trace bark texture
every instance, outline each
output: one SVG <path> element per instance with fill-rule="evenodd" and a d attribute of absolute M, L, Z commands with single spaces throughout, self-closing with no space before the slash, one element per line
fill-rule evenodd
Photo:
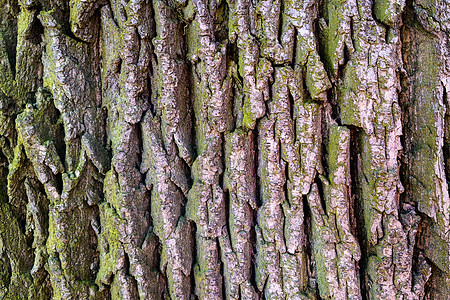
<path fill-rule="evenodd" d="M 448 299 L 450 292 L 450 103 L 450 0 L 0 0 L 0 299 L 402 299 Z"/>

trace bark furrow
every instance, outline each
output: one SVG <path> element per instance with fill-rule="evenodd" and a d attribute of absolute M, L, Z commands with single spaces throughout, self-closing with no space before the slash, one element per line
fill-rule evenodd
<path fill-rule="evenodd" d="M 446 299 L 450 293 L 450 203 L 448 181 L 450 177 L 450 103 L 450 3 L 446 0 L 216 0 L 0 0 L 0 299 L 434 299 Z"/>

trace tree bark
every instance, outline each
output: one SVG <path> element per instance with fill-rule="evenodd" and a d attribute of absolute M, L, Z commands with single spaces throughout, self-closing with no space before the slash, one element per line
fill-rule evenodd
<path fill-rule="evenodd" d="M 0 299 L 447 299 L 450 294 L 450 205 L 448 181 L 450 177 L 450 1 L 435 0 L 222 0 L 218 1 L 196 0 L 0 0 Z"/>

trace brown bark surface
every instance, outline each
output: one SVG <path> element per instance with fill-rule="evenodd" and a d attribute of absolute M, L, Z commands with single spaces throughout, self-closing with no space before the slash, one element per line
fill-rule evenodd
<path fill-rule="evenodd" d="M 450 205 L 448 181 L 450 177 L 450 1 L 441 0 L 0 0 L 0 299 L 450 299 Z"/>

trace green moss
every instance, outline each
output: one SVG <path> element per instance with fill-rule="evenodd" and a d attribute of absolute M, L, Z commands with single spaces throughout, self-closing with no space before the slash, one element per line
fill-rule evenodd
<path fill-rule="evenodd" d="M 120 262 L 124 254 L 123 246 L 120 241 L 120 236 L 119 230 L 125 225 L 110 204 L 105 202 L 99 206 L 100 210 L 100 221 L 102 225 L 102 230 L 99 236 L 98 250 L 100 253 L 100 267 L 96 277 L 96 281 L 99 285 L 104 284 L 109 284 L 110 279 L 120 267 Z"/>
<path fill-rule="evenodd" d="M 425 244 L 423 246 L 423 250 L 428 258 L 430 258 L 436 266 L 448 276 L 450 273 L 450 265 L 448 261 L 450 254 L 450 248 L 449 244 L 445 240 L 441 238 L 441 232 L 446 229 L 439 228 L 437 224 L 428 220 L 424 223 L 428 225 L 424 230 L 424 234 L 425 238 L 423 240 Z"/>
<path fill-rule="evenodd" d="M 317 224 L 317 218 L 321 216 L 313 215 L 312 218 L 312 231 L 313 241 L 312 239 L 313 257 L 315 264 L 316 278 L 321 298 L 330 299 L 331 295 L 330 286 L 327 278 L 329 270 L 328 271 L 327 265 L 330 264 L 329 258 L 323 256 L 323 252 L 321 251 L 326 251 L 327 247 L 327 236 L 329 237 L 326 226 L 323 227 L 319 224 Z"/>
<path fill-rule="evenodd" d="M 251 106 L 251 104 L 248 98 L 248 96 L 246 96 L 244 101 L 243 110 L 243 115 L 242 124 L 244 128 L 250 129 L 254 129 L 256 122 L 254 114 L 252 111 Z"/>
<path fill-rule="evenodd" d="M 186 218 L 195 222 L 197 222 L 198 219 L 200 214 L 200 210 L 202 209 L 201 197 L 202 199 L 201 189 L 205 186 L 195 181 L 191 189 L 189 190 L 187 203 L 186 208 Z M 195 175 L 194 178 L 196 178 Z"/>
<path fill-rule="evenodd" d="M 31 269 L 33 261 L 31 249 L 27 245 L 25 238 L 20 229 L 17 221 L 13 214 L 10 206 L 5 202 L 6 195 L 0 195 L 0 214 L 1 218 L 0 227 L 0 235 L 3 249 L 8 253 L 10 269 L 10 275 L 9 286 L 6 295 L 6 299 L 18 299 L 28 294 L 28 290 L 32 285 L 32 279 L 29 273 Z"/>
<path fill-rule="evenodd" d="M 321 32 L 320 36 L 322 45 L 324 45 L 323 50 L 323 54 L 322 56 L 325 67 L 332 76 L 336 78 L 340 59 L 338 49 L 344 41 L 344 37 L 339 31 L 341 23 L 345 19 L 342 14 L 343 10 L 339 8 L 345 3 L 341 0 L 327 0 L 324 4 L 324 20 L 318 24 L 321 25 Z"/>
<path fill-rule="evenodd" d="M 396 19 L 401 13 L 403 9 L 404 4 L 405 0 L 376 0 L 374 4 L 374 9 L 373 7 L 374 14 L 376 19 L 388 26 L 393 26 Z"/>
<path fill-rule="evenodd" d="M 200 30 L 196 21 L 192 21 L 188 26 L 184 28 L 185 33 L 186 37 L 188 53 L 187 56 L 191 61 L 195 62 L 198 60 L 199 42 L 198 38 L 199 36 Z"/>
<path fill-rule="evenodd" d="M 308 59 L 306 77 L 305 79 L 306 85 L 312 100 L 322 100 L 323 95 L 331 86 L 328 76 L 323 66 L 323 64 L 317 54 L 310 53 Z"/>
<path fill-rule="evenodd" d="M 5 95 L 9 97 L 16 98 L 17 96 L 17 87 L 16 82 L 14 78 L 9 60 L 8 55 L 5 44 L 4 45 L 3 37 L 0 30 L 0 75 L 1 73 L 0 80 L 0 89 Z"/>
<path fill-rule="evenodd" d="M 357 74 L 357 67 L 350 62 L 347 66 L 344 75 L 344 79 L 342 84 L 338 88 L 338 102 L 340 107 L 342 124 L 349 125 L 353 125 L 358 127 L 362 127 L 360 117 L 360 113 L 358 105 L 359 90 L 361 83 L 360 79 L 359 74 Z"/>
<path fill-rule="evenodd" d="M 30 33 L 31 28 L 33 24 L 34 18 L 34 14 L 35 13 L 30 10 L 24 9 L 22 9 L 18 17 L 18 23 L 17 21 L 18 31 L 18 36 L 21 37 L 25 37 L 29 35 Z"/>

